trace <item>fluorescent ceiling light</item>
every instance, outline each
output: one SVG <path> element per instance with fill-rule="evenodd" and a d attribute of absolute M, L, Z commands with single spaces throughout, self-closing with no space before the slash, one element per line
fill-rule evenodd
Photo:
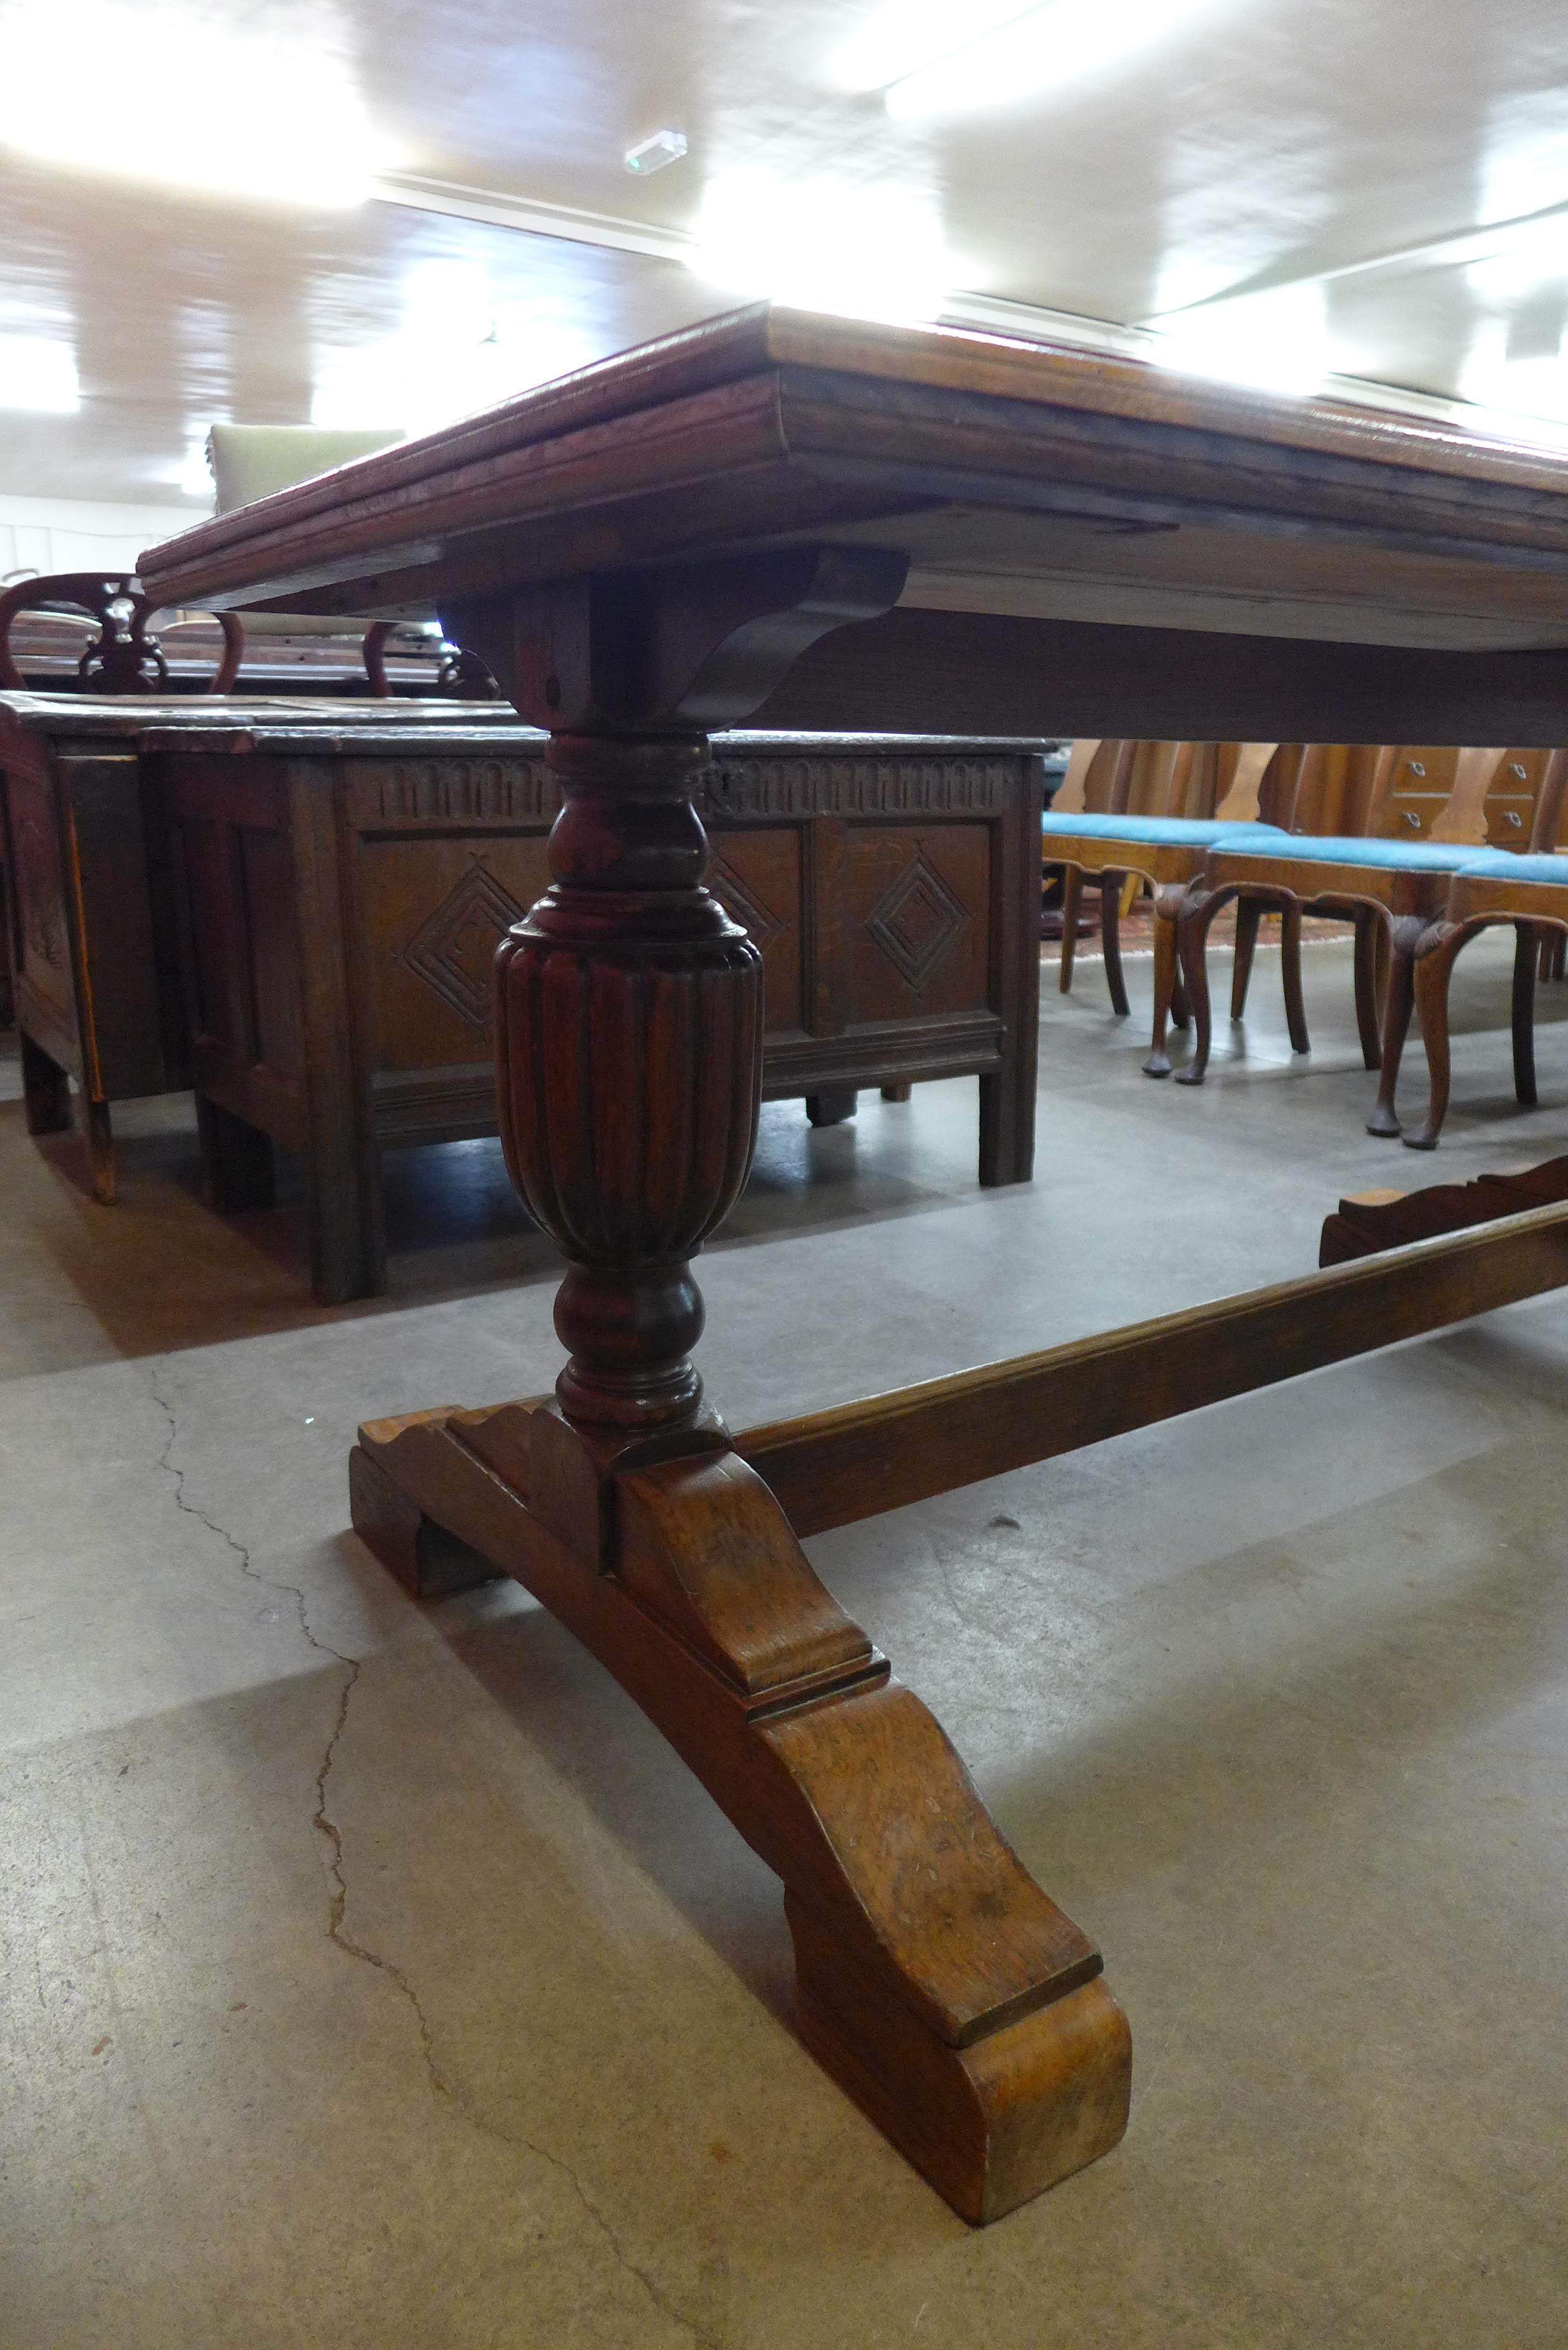
<path fill-rule="evenodd" d="M 214 195 L 337 209 L 366 201 L 377 173 L 397 161 L 377 140 L 353 71 L 347 37 L 335 7 L 277 0 L 263 13 L 213 0 L 0 0 L 0 143 L 44 161 Z"/>
<path fill-rule="evenodd" d="M 836 180 L 778 180 L 760 171 L 720 173 L 706 185 L 697 226 L 697 248 L 689 264 L 697 274 L 734 294 L 833 314 L 898 323 L 933 322 L 941 313 L 953 276 L 935 204 L 920 193 L 883 183 Z"/>
<path fill-rule="evenodd" d="M 889 82 L 885 95 L 888 112 L 901 118 L 951 114 L 1003 108 L 1036 98 L 1041 92 L 1118 63 L 1133 51 L 1153 47 L 1215 4 L 1215 0 L 1052 0 L 976 32 L 954 17 L 947 49 Z"/>
<path fill-rule="evenodd" d="M 628 172 L 648 176 L 683 158 L 688 153 L 688 141 L 684 132 L 670 129 L 660 129 L 626 151 L 623 160 Z"/>
<path fill-rule="evenodd" d="M 0 410 L 47 414 L 72 414 L 80 411 L 81 396 L 75 351 L 69 344 L 57 338 L 18 334 L 0 334 Z"/>

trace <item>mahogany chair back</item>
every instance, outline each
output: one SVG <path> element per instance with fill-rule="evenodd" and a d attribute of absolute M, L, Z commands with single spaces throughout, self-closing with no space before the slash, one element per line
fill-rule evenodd
<path fill-rule="evenodd" d="M 76 683 L 80 691 L 117 695 L 156 693 L 168 686 L 168 664 L 147 624 L 158 608 L 127 575 L 62 574 L 43 576 L 20 582 L 0 595 L 0 689 L 26 690 L 27 682 L 10 644 L 14 624 L 24 613 L 69 608 L 98 621 L 98 633 L 88 640 L 78 662 Z M 243 628 L 234 614 L 216 614 L 224 647 L 220 665 L 200 689 L 207 694 L 225 694 L 233 684 L 244 655 Z"/>

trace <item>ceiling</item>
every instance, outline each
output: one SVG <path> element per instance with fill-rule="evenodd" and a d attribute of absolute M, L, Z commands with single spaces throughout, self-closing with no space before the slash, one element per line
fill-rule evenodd
<path fill-rule="evenodd" d="M 422 427 L 763 291 L 825 307 L 964 318 L 1048 333 L 1068 314 L 1102 339 L 1303 391 L 1332 372 L 1536 417 L 1568 431 L 1568 11 L 1546 0 L 1059 0 L 1011 56 L 962 46 L 1023 0 L 467 0 L 462 8 L 386 0 L 0 0 L 0 86 L 20 90 L 44 25 L 58 78 L 34 103 L 0 101 L 0 400 L 54 398 L 54 413 L 0 405 L 0 493 L 199 505 L 199 441 L 212 420 Z M 125 174 L 127 121 L 146 125 L 144 153 L 177 157 L 187 130 L 217 120 L 226 148 L 259 140 L 290 185 L 327 150 L 364 143 L 377 193 L 337 209 L 167 189 Z M 687 155 L 648 179 L 626 171 L 623 151 L 661 127 L 684 133 Z M 72 167 L 36 154 L 46 114 L 84 153 Z M 132 19 L 147 72 L 105 36 Z M 228 56 L 213 40 L 237 22 L 258 48 Z M 895 85 L 892 108 L 882 84 L 929 57 L 935 73 Z M 1086 28 L 1106 54 L 1066 69 Z M 55 396 L 52 352 L 78 381 Z M 969 81 L 981 102 L 950 112 Z"/>

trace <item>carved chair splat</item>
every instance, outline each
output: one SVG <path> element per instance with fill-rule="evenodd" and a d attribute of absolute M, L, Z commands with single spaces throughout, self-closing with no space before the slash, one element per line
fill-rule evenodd
<path fill-rule="evenodd" d="M 155 599 L 142 593 L 135 578 L 127 575 L 61 574 L 28 578 L 0 593 L 0 690 L 26 691 L 26 681 L 10 644 L 15 622 L 25 613 L 68 608 L 79 611 L 99 622 L 99 634 L 87 643 L 78 660 L 76 682 L 79 690 L 109 695 L 157 694 L 169 689 L 169 666 L 148 624 L 160 608 Z M 233 685 L 244 655 L 244 628 L 234 614 L 214 615 L 222 632 L 223 652 L 219 665 L 199 689 L 205 694 L 225 695 Z"/>

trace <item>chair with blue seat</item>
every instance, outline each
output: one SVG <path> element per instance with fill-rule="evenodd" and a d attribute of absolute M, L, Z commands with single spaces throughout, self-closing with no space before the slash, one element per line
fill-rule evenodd
<path fill-rule="evenodd" d="M 1205 953 L 1209 931 L 1221 906 L 1237 899 L 1243 920 L 1252 907 L 1277 906 L 1288 922 L 1308 910 L 1344 915 L 1355 920 L 1356 1010 L 1364 1062 L 1381 1073 L 1377 1099 L 1367 1128 L 1374 1134 L 1398 1135 L 1393 1092 L 1412 1005 L 1412 966 L 1417 941 L 1444 907 L 1450 876 L 1478 850 L 1482 836 L 1484 799 L 1505 753 L 1449 746 L 1290 746 L 1299 758 L 1294 830 L 1284 841 L 1216 845 L 1189 895 L 1179 925 L 1183 972 L 1195 1023 L 1194 1050 L 1181 1082 L 1203 1082 L 1212 1037 Z M 1304 1054 L 1311 1046 L 1298 1000 L 1291 1024 L 1293 1049 Z"/>
<path fill-rule="evenodd" d="M 1058 969 L 1059 991 L 1071 993 L 1085 882 L 1098 892 L 1103 968 L 1116 1016 L 1126 1017 L 1129 1012 L 1120 956 L 1119 924 L 1124 892 L 1124 876 L 1109 868 L 1096 871 L 1076 863 L 1054 859 L 1047 834 L 1064 814 L 1118 814 L 1128 809 L 1133 763 L 1140 746 L 1130 740 L 1077 740 L 1073 743 L 1067 769 L 1058 791 L 1046 802 L 1043 829 L 1043 862 L 1047 889 L 1054 875 L 1061 881 L 1061 947 Z M 1042 936 L 1051 934 L 1043 921 Z"/>
<path fill-rule="evenodd" d="M 1534 993 L 1542 942 L 1568 934 L 1568 856 L 1552 853 L 1568 785 L 1568 749 L 1551 753 L 1534 811 L 1532 837 L 1547 845 L 1518 853 L 1490 847 L 1472 853 L 1451 876 L 1443 908 L 1417 941 L 1413 966 L 1414 997 L 1428 1062 L 1429 1090 L 1426 1117 L 1419 1131 L 1403 1137 L 1411 1149 L 1435 1149 L 1446 1117 L 1450 1090 L 1449 994 L 1453 969 L 1460 950 L 1485 928 L 1511 922 L 1516 931 L 1511 1022 L 1515 1094 L 1521 1106 L 1534 1107 L 1538 1099 L 1533 1045 Z"/>
<path fill-rule="evenodd" d="M 1066 867 L 1061 989 L 1070 988 L 1078 893 L 1085 878 L 1098 882 L 1102 894 L 1102 926 L 1107 980 L 1116 1013 L 1124 1017 L 1129 1008 L 1121 979 L 1117 922 L 1120 885 L 1129 873 L 1148 883 L 1154 906 L 1154 1000 L 1151 1048 L 1142 1066 L 1149 1076 L 1168 1076 L 1167 1026 L 1187 1024 L 1177 949 L 1177 919 L 1186 893 L 1214 843 L 1257 828 L 1258 775 L 1272 746 L 1112 741 L 1099 743 L 1085 776 L 1085 811 L 1052 811 L 1043 821 L 1043 858 Z"/>

